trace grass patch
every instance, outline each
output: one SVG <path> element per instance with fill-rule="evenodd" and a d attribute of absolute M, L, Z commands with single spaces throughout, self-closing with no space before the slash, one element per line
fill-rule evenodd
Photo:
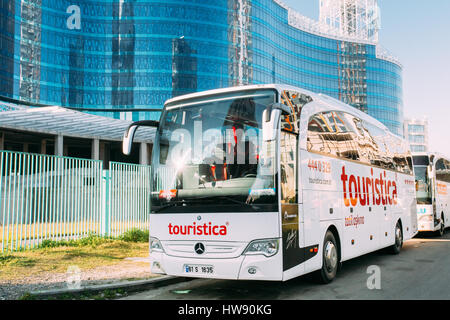
<path fill-rule="evenodd" d="M 20 267 L 29 267 L 34 266 L 36 262 L 35 259 L 11 255 L 6 255 L 4 256 L 0 256 L 0 266 L 3 267 L 13 266 Z"/>
<path fill-rule="evenodd" d="M 68 247 L 84 247 L 86 246 L 95 247 L 106 244 L 117 243 L 117 240 L 125 242 L 131 242 L 138 243 L 140 242 L 145 243 L 149 243 L 149 230 L 132 229 L 124 233 L 117 238 L 105 236 L 100 236 L 93 234 L 79 239 L 71 240 L 59 240 L 57 241 L 49 239 L 44 240 L 39 244 L 39 248 L 45 248 Z"/>
<path fill-rule="evenodd" d="M 96 247 L 103 244 L 112 242 L 116 239 L 109 237 L 98 236 L 94 234 L 79 239 L 71 240 L 61 240 L 57 241 L 48 239 L 43 241 L 39 244 L 39 248 L 46 248 L 67 247 L 86 247 L 84 246 Z"/>
<path fill-rule="evenodd" d="M 84 221 L 70 222 L 43 222 L 16 224 L 10 224 L 6 226 L 0 226 L 0 239 L 1 237 L 6 250 L 14 251 L 25 246 L 28 248 L 34 247 L 40 239 L 47 238 L 77 237 L 80 233 L 87 234 L 92 233 L 92 234 L 101 232 L 101 225 L 97 222 L 82 220 Z M 134 226 L 139 231 L 138 227 L 143 225 L 138 221 L 127 221 L 125 222 L 116 222 L 111 225 L 111 232 L 116 234 L 119 230 L 123 230 Z"/>
<path fill-rule="evenodd" d="M 135 228 L 134 228 L 122 234 L 119 238 L 120 239 L 127 242 L 148 242 L 149 240 L 149 230 L 143 230 Z"/>
<path fill-rule="evenodd" d="M 17 300 L 37 300 L 37 297 L 36 296 L 31 294 L 28 292 L 24 294 Z"/>
<path fill-rule="evenodd" d="M 103 266 L 107 266 L 121 263 L 125 257 L 148 257 L 148 232 L 146 241 L 141 241 L 145 236 L 145 232 L 132 231 L 118 238 L 104 237 L 93 235 L 83 238 L 75 240 L 64 240 L 58 241 L 46 240 L 42 242 L 38 248 L 11 253 L 0 254 L 0 280 L 12 280 L 26 277 L 27 276 L 35 276 L 46 272 L 57 273 L 66 273 L 69 266 L 76 266 L 83 271 Z"/>

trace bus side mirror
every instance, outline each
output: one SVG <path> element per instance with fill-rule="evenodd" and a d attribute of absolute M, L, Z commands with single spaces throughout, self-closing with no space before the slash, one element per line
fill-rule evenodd
<path fill-rule="evenodd" d="M 124 134 L 123 139 L 122 146 L 122 150 L 123 154 L 128 155 L 130 155 L 133 141 L 135 133 L 139 126 L 145 126 L 156 127 L 156 129 L 159 125 L 159 121 L 147 120 L 143 120 L 145 121 L 140 121 L 132 123 L 127 129 Z"/>
<path fill-rule="evenodd" d="M 128 155 L 130 155 L 134 136 L 136 129 L 137 131 L 138 126 L 136 125 L 130 125 L 124 134 L 122 145 L 122 150 L 123 154 Z"/>
<path fill-rule="evenodd" d="M 282 114 L 291 115 L 292 111 L 289 107 L 283 104 L 279 103 L 275 103 L 269 105 L 264 111 L 262 117 L 263 141 L 271 141 L 275 140 L 278 128 L 280 123 L 280 119 Z"/>

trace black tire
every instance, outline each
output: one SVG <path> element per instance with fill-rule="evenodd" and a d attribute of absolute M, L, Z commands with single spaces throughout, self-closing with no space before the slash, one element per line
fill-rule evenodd
<path fill-rule="evenodd" d="M 399 254 L 403 245 L 403 234 L 402 227 L 400 223 L 401 222 L 397 222 L 394 233 L 395 237 L 395 243 L 389 248 L 391 253 L 394 254 Z"/>
<path fill-rule="evenodd" d="M 439 237 L 443 237 L 445 232 L 445 227 L 444 218 L 445 217 L 441 216 L 440 228 L 437 232 L 437 233 Z"/>
<path fill-rule="evenodd" d="M 325 235 L 323 246 L 322 255 L 322 268 L 315 273 L 315 278 L 318 282 L 323 284 L 327 284 L 333 281 L 336 276 L 340 263 L 339 259 L 338 248 L 334 235 L 331 231 L 327 231 Z"/>

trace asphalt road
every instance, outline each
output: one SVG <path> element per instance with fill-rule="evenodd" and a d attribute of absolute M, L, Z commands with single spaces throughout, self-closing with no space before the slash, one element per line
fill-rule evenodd
<path fill-rule="evenodd" d="M 450 299 L 450 228 L 442 238 L 430 235 L 421 235 L 404 243 L 401 253 L 397 255 L 392 255 L 383 251 L 379 251 L 345 262 L 335 281 L 327 285 L 316 284 L 311 277 L 306 275 L 283 283 L 279 282 L 264 282 L 196 279 L 131 295 L 125 299 L 164 300 L 178 300 L 182 299 L 199 300 L 241 300 L 250 299 L 254 300 L 299 299 L 306 300 L 311 299 L 315 300 L 328 299 L 356 300 L 361 299 L 367 300 L 428 299 Z M 373 272 L 368 273 L 369 266 L 379 266 L 379 288 L 369 289 L 367 283 L 377 286 Z"/>

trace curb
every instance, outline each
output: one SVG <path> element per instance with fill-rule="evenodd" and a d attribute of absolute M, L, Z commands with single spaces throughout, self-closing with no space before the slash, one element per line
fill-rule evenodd
<path fill-rule="evenodd" d="M 37 299 L 54 298 L 64 294 L 70 294 L 78 297 L 84 293 L 95 293 L 106 290 L 122 289 L 126 289 L 127 292 L 136 292 L 160 287 L 193 280 L 193 278 L 189 278 L 169 276 L 159 276 L 151 279 L 131 281 L 124 281 L 113 283 L 97 285 L 87 286 L 76 289 L 58 289 L 38 291 L 30 292 L 30 295 Z"/>

